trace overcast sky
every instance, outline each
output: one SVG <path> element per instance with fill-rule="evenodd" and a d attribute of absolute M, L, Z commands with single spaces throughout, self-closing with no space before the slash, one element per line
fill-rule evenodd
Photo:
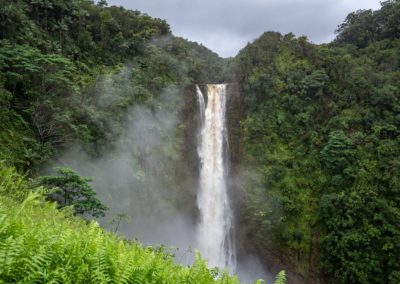
<path fill-rule="evenodd" d="M 115 5 L 138 10 L 154 17 L 165 19 L 169 23 L 174 34 L 202 44 L 216 52 L 223 57 L 233 56 L 248 43 L 255 39 L 265 31 L 273 30 L 283 33 L 293 32 L 297 36 L 306 35 L 313 43 L 322 43 L 331 41 L 334 37 L 334 30 L 345 18 L 348 13 L 360 9 L 376 9 L 380 7 L 379 0 L 107 0 L 109 6 Z"/>

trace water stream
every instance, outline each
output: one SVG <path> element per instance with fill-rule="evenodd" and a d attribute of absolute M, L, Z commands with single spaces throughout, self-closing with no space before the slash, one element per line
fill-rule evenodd
<path fill-rule="evenodd" d="M 199 249 L 204 257 L 208 259 L 209 265 L 227 269 L 233 273 L 236 265 L 235 252 L 232 235 L 232 213 L 225 179 L 227 174 L 226 161 L 228 157 L 224 157 L 224 149 L 227 145 L 225 112 L 226 106 L 226 84 L 211 84 L 207 86 L 207 105 L 199 87 L 197 85 L 197 93 L 200 112 L 201 124 L 201 135 L 198 148 L 199 157 L 201 162 L 200 169 L 200 186 L 197 198 L 197 202 L 200 213 L 200 221 L 198 225 L 197 241 Z"/>

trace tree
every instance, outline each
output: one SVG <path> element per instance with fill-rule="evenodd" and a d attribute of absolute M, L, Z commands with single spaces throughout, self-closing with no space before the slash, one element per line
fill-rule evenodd
<path fill-rule="evenodd" d="M 103 7 L 107 7 L 108 5 L 107 1 L 105 0 L 99 0 L 97 4 L 98 6 Z"/>
<path fill-rule="evenodd" d="M 46 196 L 50 201 L 54 201 L 58 203 L 60 207 L 73 206 L 74 212 L 77 214 L 88 214 L 97 217 L 105 216 L 105 212 L 109 208 L 101 202 L 96 196 L 96 193 L 93 189 L 90 183 L 93 179 L 92 178 L 82 177 L 72 169 L 63 167 L 57 167 L 53 169 L 59 175 L 51 176 L 43 176 L 39 178 L 39 182 L 41 185 L 54 188 L 54 190 Z"/>
<path fill-rule="evenodd" d="M 328 142 L 321 152 L 322 161 L 324 162 L 326 167 L 331 174 L 343 174 L 344 170 L 351 165 L 353 157 L 352 148 L 355 148 L 351 143 L 350 139 L 341 131 L 334 131 L 330 133 Z"/>

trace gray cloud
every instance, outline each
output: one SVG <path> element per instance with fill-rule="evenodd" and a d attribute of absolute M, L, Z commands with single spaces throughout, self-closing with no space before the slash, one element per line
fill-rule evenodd
<path fill-rule="evenodd" d="M 138 10 L 158 18 L 166 19 L 170 25 L 174 34 L 203 44 L 224 57 L 233 56 L 250 41 L 256 38 L 265 31 L 272 30 L 284 33 L 293 32 L 296 36 L 305 35 L 312 41 L 316 43 L 330 42 L 334 37 L 334 30 L 344 19 L 348 13 L 360 9 L 376 9 L 380 7 L 379 0 L 265 0 L 139 0 L 135 1 L 123 0 L 108 0 L 109 5 L 115 5 Z"/>

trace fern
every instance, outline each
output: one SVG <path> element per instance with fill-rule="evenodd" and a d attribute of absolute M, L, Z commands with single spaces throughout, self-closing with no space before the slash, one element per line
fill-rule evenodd
<path fill-rule="evenodd" d="M 135 284 L 139 284 L 148 282 L 146 280 L 146 275 L 143 268 L 139 267 L 135 267 L 133 270 L 130 280 L 130 283 Z"/>
<path fill-rule="evenodd" d="M 0 242 L 0 275 L 4 275 L 7 279 L 9 276 L 12 280 L 12 273 L 13 267 L 17 266 L 18 261 L 23 251 L 23 239 L 20 237 L 15 239 L 13 236 L 9 236 L 8 238 Z"/>
<path fill-rule="evenodd" d="M 286 274 L 284 270 L 283 270 L 279 272 L 276 277 L 275 280 L 274 284 L 286 284 Z"/>
<path fill-rule="evenodd" d="M 226 272 L 208 268 L 206 263 L 198 254 L 194 264 L 190 268 L 174 263 L 172 255 L 163 250 L 150 247 L 144 248 L 136 242 L 126 242 L 115 235 L 104 231 L 96 222 L 87 224 L 84 220 L 74 217 L 70 209 L 58 210 L 56 205 L 45 201 L 41 192 L 29 193 L 24 200 L 15 200 L 5 193 L 20 189 L 24 182 L 13 170 L 5 171 L 0 169 L 0 181 L 8 181 L 0 184 L 0 283 L 110 283 L 132 284 L 153 283 L 186 283 L 207 284 L 211 283 L 230 284 L 238 283 L 237 278 L 228 276 Z M 3 179 L 2 174 L 15 176 L 17 182 L 13 184 L 13 178 L 7 178 Z M 7 186 L 7 190 L 3 190 L 2 186 Z"/>

